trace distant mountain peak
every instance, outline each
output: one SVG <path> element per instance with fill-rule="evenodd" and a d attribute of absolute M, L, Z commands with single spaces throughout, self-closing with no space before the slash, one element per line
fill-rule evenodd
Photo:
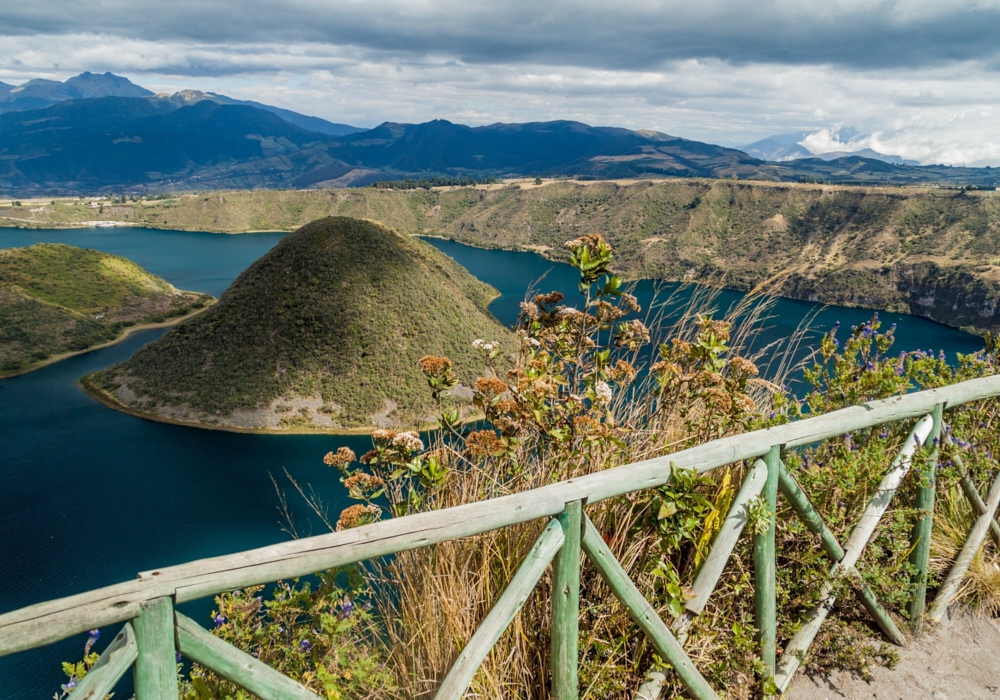
<path fill-rule="evenodd" d="M 805 131 L 785 134 L 777 134 L 741 147 L 740 150 L 756 158 L 771 162 L 787 162 L 795 160 L 812 158 L 827 161 L 853 156 L 900 165 L 919 165 L 919 161 L 907 160 L 898 155 L 880 153 L 870 148 L 863 148 L 855 150 L 842 150 L 819 152 L 812 151 L 801 144 L 807 137 L 818 132 Z M 855 140 L 860 136 L 854 129 L 844 128 L 834 133 L 840 138 Z"/>

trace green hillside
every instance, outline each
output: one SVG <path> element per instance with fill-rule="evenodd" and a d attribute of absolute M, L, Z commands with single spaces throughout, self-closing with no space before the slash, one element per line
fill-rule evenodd
<path fill-rule="evenodd" d="M 539 251 L 558 260 L 564 255 L 563 242 L 582 234 L 600 232 L 615 246 L 618 271 L 628 276 L 699 282 L 746 290 L 778 277 L 774 291 L 796 298 L 906 312 L 980 332 L 1000 329 L 1000 196 L 994 191 L 906 187 L 887 188 L 693 179 L 676 180 L 575 182 L 565 181 L 403 191 L 374 188 L 308 191 L 238 191 L 105 207 L 101 218 L 122 219 L 157 227 L 232 232 L 261 229 L 291 230 L 321 216 L 343 215 L 376 220 L 406 233 L 439 235 L 479 246 Z M 96 210 L 84 205 L 58 202 L 47 206 L 0 207 L 0 222 L 15 219 L 36 225 L 58 225 L 93 218 Z"/>
<path fill-rule="evenodd" d="M 37 244 L 26 248 L 0 249 L 0 377 L 23 372 L 67 353 L 79 352 L 120 338 L 128 328 L 140 325 L 167 322 L 206 306 L 213 299 L 206 295 L 175 290 L 170 284 L 125 258 L 61 244 Z"/>
<path fill-rule="evenodd" d="M 213 308 L 137 352 L 130 360 L 88 377 L 84 385 L 126 410 L 159 419 L 239 429 L 305 431 L 412 425 L 425 422 L 434 411 L 418 361 L 424 355 L 444 355 L 454 360 L 456 376 L 467 386 L 483 372 L 484 360 L 472 346 L 474 340 L 500 341 L 511 350 L 513 337 L 485 309 L 495 292 L 429 245 L 368 221 L 332 216 L 304 226 L 243 272 Z"/>

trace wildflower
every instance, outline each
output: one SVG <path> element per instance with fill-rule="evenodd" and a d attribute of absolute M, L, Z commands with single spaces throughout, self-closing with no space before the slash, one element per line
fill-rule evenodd
<path fill-rule="evenodd" d="M 758 376 L 759 370 L 756 364 L 742 357 L 734 357 L 729 363 L 730 370 L 738 375 L 747 376 Z"/>
<path fill-rule="evenodd" d="M 650 341 L 650 330 L 640 321 L 636 319 L 631 321 L 620 324 L 616 333 L 614 342 L 617 347 L 628 347 L 629 350 L 635 350 Z"/>
<path fill-rule="evenodd" d="M 734 403 L 741 412 L 748 413 L 752 412 L 756 407 L 755 402 L 748 395 L 740 393 L 736 395 Z"/>
<path fill-rule="evenodd" d="M 705 391 L 704 395 L 708 403 L 723 411 L 728 412 L 732 407 L 732 397 L 724 390 L 717 387 L 711 387 Z"/>
<path fill-rule="evenodd" d="M 392 440 L 392 446 L 406 452 L 419 452 L 424 449 L 424 445 L 416 432 L 411 431 L 407 431 L 397 434 Z"/>
<path fill-rule="evenodd" d="M 540 316 L 540 311 L 538 305 L 532 302 L 521 302 L 520 307 L 521 313 L 527 318 L 533 321 L 538 320 Z"/>
<path fill-rule="evenodd" d="M 452 363 L 450 359 L 446 357 L 427 355 L 418 360 L 422 370 L 427 375 L 433 377 L 440 377 L 447 373 L 452 367 Z"/>
<path fill-rule="evenodd" d="M 387 447 L 396 436 L 396 432 L 391 430 L 383 429 L 375 429 L 371 435 L 372 439 L 376 446 L 384 448 Z"/>
<path fill-rule="evenodd" d="M 482 394 L 489 399 L 502 394 L 508 390 L 507 384 L 499 378 L 493 377 L 482 377 L 476 380 L 475 385 L 476 389 Z"/>
<path fill-rule="evenodd" d="M 341 472 L 345 471 L 348 466 L 355 461 L 356 457 L 355 453 L 349 447 L 341 447 L 335 452 L 330 452 L 326 454 L 323 460 L 326 465 L 338 468 Z"/>
<path fill-rule="evenodd" d="M 175 662 L 179 664 L 182 663 L 183 659 L 182 655 L 179 653 L 175 652 Z"/>
<path fill-rule="evenodd" d="M 622 384 L 628 384 L 635 380 L 637 375 L 637 371 L 631 363 L 620 359 L 615 364 L 613 372 L 614 379 Z"/>
<path fill-rule="evenodd" d="M 219 627 L 227 623 L 227 618 L 221 614 L 217 614 L 213 619 L 216 627 Z"/>
<path fill-rule="evenodd" d="M 642 309 L 637 299 L 634 295 L 627 293 L 623 293 L 621 296 L 621 304 L 627 309 L 634 312 L 640 312 Z"/>
<path fill-rule="evenodd" d="M 533 300 L 535 304 L 539 306 L 555 304 L 560 302 L 565 298 L 563 294 L 556 291 L 545 294 L 539 294 L 535 296 Z"/>
<path fill-rule="evenodd" d="M 340 531 L 357 527 L 369 524 L 376 522 L 380 519 L 382 511 L 378 506 L 370 505 L 357 504 L 347 508 L 341 512 L 340 516 L 336 524 L 336 530 Z"/>
<path fill-rule="evenodd" d="M 344 480 L 344 487 L 348 489 L 349 494 L 354 498 L 363 498 L 366 494 L 375 492 L 384 487 L 385 483 L 381 478 L 365 473 L 358 473 Z"/>
<path fill-rule="evenodd" d="M 303 651 L 307 651 L 311 650 L 312 646 L 310 642 L 308 640 L 304 639 L 300 641 L 300 647 Z"/>
<path fill-rule="evenodd" d="M 340 606 L 340 611 L 339 616 L 343 619 L 349 617 L 353 611 L 354 607 L 353 603 L 349 600 L 345 600 Z"/>
<path fill-rule="evenodd" d="M 376 450 L 370 450 L 361 457 L 359 461 L 363 464 L 368 465 L 377 459 L 380 453 Z"/>
<path fill-rule="evenodd" d="M 100 635 L 100 629 L 91 629 L 88 633 L 90 639 L 95 642 L 99 639 Z"/>
<path fill-rule="evenodd" d="M 613 397 L 611 388 L 605 381 L 597 380 L 594 385 L 595 400 L 599 403 L 609 403 Z"/>
<path fill-rule="evenodd" d="M 472 432 L 467 436 L 465 441 L 466 449 L 474 458 L 482 458 L 499 455 L 505 451 L 506 447 L 505 443 L 491 430 L 482 430 Z"/>

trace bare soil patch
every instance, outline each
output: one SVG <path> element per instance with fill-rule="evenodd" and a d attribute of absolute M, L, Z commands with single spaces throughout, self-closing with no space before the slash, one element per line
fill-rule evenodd
<path fill-rule="evenodd" d="M 873 671 L 874 679 L 870 683 L 844 672 L 837 672 L 828 676 L 801 675 L 793 681 L 792 687 L 784 697 L 789 700 L 972 700 L 1000 698 L 1000 620 L 956 614 L 935 629 L 928 631 L 899 652 L 900 661 L 895 669 L 878 668 Z"/>

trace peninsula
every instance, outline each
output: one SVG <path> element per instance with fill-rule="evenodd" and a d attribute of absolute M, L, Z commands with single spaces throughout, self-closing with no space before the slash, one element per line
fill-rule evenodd
<path fill-rule="evenodd" d="M 60 244 L 37 244 L 29 247 L 0 249 L 0 378 L 20 374 L 61 359 L 121 340 L 131 331 L 158 325 L 169 325 L 206 308 L 215 301 L 210 295 L 181 291 L 127 259 L 97 251 Z"/>

